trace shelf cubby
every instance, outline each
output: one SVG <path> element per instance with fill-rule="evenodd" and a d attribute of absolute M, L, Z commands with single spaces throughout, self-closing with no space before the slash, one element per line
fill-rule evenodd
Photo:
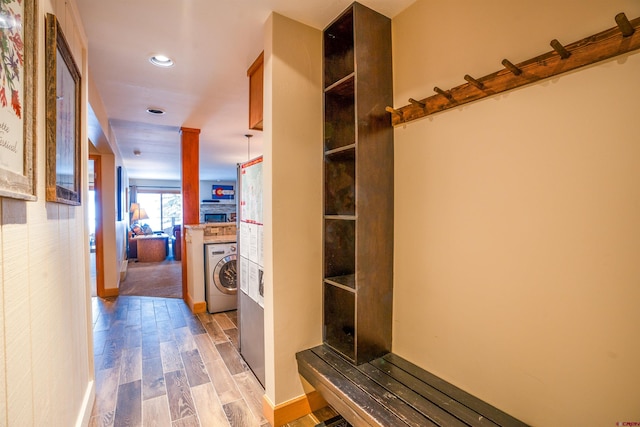
<path fill-rule="evenodd" d="M 351 77 L 343 81 L 325 92 L 325 116 L 324 129 L 325 151 L 331 150 L 353 144 L 355 143 L 355 106 L 354 79 L 352 75 Z"/>
<path fill-rule="evenodd" d="M 323 36 L 324 44 L 324 77 L 325 87 L 327 87 L 349 74 L 354 72 L 354 38 L 353 11 L 347 11 L 337 20 L 326 29 Z"/>
<path fill-rule="evenodd" d="M 325 155 L 325 186 L 324 193 L 325 215 L 348 215 L 355 216 L 355 183 L 356 175 L 355 152 L 355 147 L 350 149 L 335 152 Z"/>
<path fill-rule="evenodd" d="M 356 221 L 347 219 L 325 219 L 324 232 L 324 278 L 330 278 L 355 274 L 355 233 Z"/>
<path fill-rule="evenodd" d="M 324 292 L 325 297 L 324 312 L 324 323 L 323 327 L 326 342 L 333 348 L 351 359 L 355 359 L 355 294 L 341 288 L 325 283 Z"/>

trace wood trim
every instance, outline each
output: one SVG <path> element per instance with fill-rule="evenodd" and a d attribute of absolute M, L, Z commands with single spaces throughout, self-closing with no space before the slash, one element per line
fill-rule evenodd
<path fill-rule="evenodd" d="M 191 297 L 188 293 L 183 294 L 185 303 L 186 303 L 194 315 L 195 314 L 202 313 L 206 312 L 206 302 L 194 302 L 191 298 Z"/>
<path fill-rule="evenodd" d="M 119 294 L 119 289 L 117 288 L 107 288 L 109 289 L 104 289 L 104 291 L 102 297 L 117 297 Z"/>
<path fill-rule="evenodd" d="M 190 295 L 189 296 L 188 292 L 183 292 L 183 299 L 193 313 L 193 302 Z"/>
<path fill-rule="evenodd" d="M 264 51 L 262 51 L 249 68 L 247 72 L 247 76 L 251 76 L 259 67 L 263 65 L 264 61 Z"/>
<path fill-rule="evenodd" d="M 275 406 L 270 401 L 266 395 L 263 395 L 263 414 L 273 427 L 279 427 L 313 412 L 328 405 L 325 399 L 316 390 L 306 394 Z"/>
<path fill-rule="evenodd" d="M 193 303 L 193 305 L 192 312 L 195 314 L 202 313 L 206 312 L 206 302 L 195 302 L 197 303 Z"/>
<path fill-rule="evenodd" d="M 627 21 L 629 28 L 622 30 L 626 26 L 622 24 L 565 46 L 560 45 L 557 40 L 552 40 L 551 44 L 554 50 L 514 65 L 506 59 L 502 61 L 503 69 L 483 77 L 476 79 L 466 74 L 465 79 L 469 82 L 445 91 L 435 86 L 434 90 L 438 94 L 419 100 L 409 99 L 410 104 L 397 109 L 388 106 L 386 110 L 390 113 L 393 126 L 403 125 L 411 121 L 493 95 L 523 86 L 627 53 L 640 49 L 640 17 L 629 22 L 623 14 L 619 14 L 615 20 Z"/>
<path fill-rule="evenodd" d="M 104 286 L 104 274 L 103 221 L 103 207 L 102 198 L 103 192 L 102 187 L 101 156 L 95 155 L 89 155 L 89 159 L 94 162 L 94 184 L 95 216 L 95 240 L 96 250 L 95 254 L 96 272 L 96 292 L 97 296 L 102 297 L 108 296 Z"/>

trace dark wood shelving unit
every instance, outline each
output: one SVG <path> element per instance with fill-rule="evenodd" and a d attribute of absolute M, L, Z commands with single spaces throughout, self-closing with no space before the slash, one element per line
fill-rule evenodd
<path fill-rule="evenodd" d="M 324 212 L 323 284 L 324 300 L 323 337 L 326 344 L 356 364 L 366 362 L 389 352 L 391 347 L 393 255 L 393 130 L 390 116 L 384 109 L 392 100 L 391 22 L 388 18 L 356 2 L 349 7 L 324 30 Z"/>

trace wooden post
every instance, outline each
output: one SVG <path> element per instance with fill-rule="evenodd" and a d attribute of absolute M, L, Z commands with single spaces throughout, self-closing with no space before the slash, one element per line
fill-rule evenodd
<path fill-rule="evenodd" d="M 620 30 L 623 37 L 628 37 L 634 34 L 635 30 L 626 16 L 623 12 L 616 15 L 615 20 Z"/>
<path fill-rule="evenodd" d="M 439 94 L 443 96 L 449 100 L 450 102 L 453 98 L 452 95 L 448 92 L 443 90 L 436 86 L 435 88 L 434 86 L 434 91 Z"/>
<path fill-rule="evenodd" d="M 502 64 L 504 66 L 512 73 L 516 76 L 519 76 L 522 72 L 523 71 L 513 64 L 507 59 L 503 59 Z"/>
<path fill-rule="evenodd" d="M 190 301 L 192 296 L 188 295 L 187 280 L 187 261 L 184 225 L 198 224 L 200 222 L 199 185 L 199 139 L 200 129 L 195 129 L 182 127 L 180 130 L 181 138 L 181 167 L 182 189 L 182 201 L 183 229 L 181 235 L 182 243 L 181 247 L 182 277 L 182 293 L 184 301 Z"/>
<path fill-rule="evenodd" d="M 474 78 L 467 74 L 464 77 L 464 79 L 472 85 L 479 89 L 484 89 L 484 85 L 480 82 Z"/>
<path fill-rule="evenodd" d="M 553 39 L 550 43 L 554 50 L 559 54 L 562 59 L 567 59 L 571 54 L 557 39 Z"/>

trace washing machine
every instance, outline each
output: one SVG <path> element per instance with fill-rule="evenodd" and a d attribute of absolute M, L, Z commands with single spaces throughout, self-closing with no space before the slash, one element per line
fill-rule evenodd
<path fill-rule="evenodd" d="M 207 309 L 208 313 L 215 313 L 237 309 L 237 270 L 236 261 L 237 257 L 236 250 L 237 247 L 235 242 L 228 243 L 205 244 L 205 286 Z"/>

